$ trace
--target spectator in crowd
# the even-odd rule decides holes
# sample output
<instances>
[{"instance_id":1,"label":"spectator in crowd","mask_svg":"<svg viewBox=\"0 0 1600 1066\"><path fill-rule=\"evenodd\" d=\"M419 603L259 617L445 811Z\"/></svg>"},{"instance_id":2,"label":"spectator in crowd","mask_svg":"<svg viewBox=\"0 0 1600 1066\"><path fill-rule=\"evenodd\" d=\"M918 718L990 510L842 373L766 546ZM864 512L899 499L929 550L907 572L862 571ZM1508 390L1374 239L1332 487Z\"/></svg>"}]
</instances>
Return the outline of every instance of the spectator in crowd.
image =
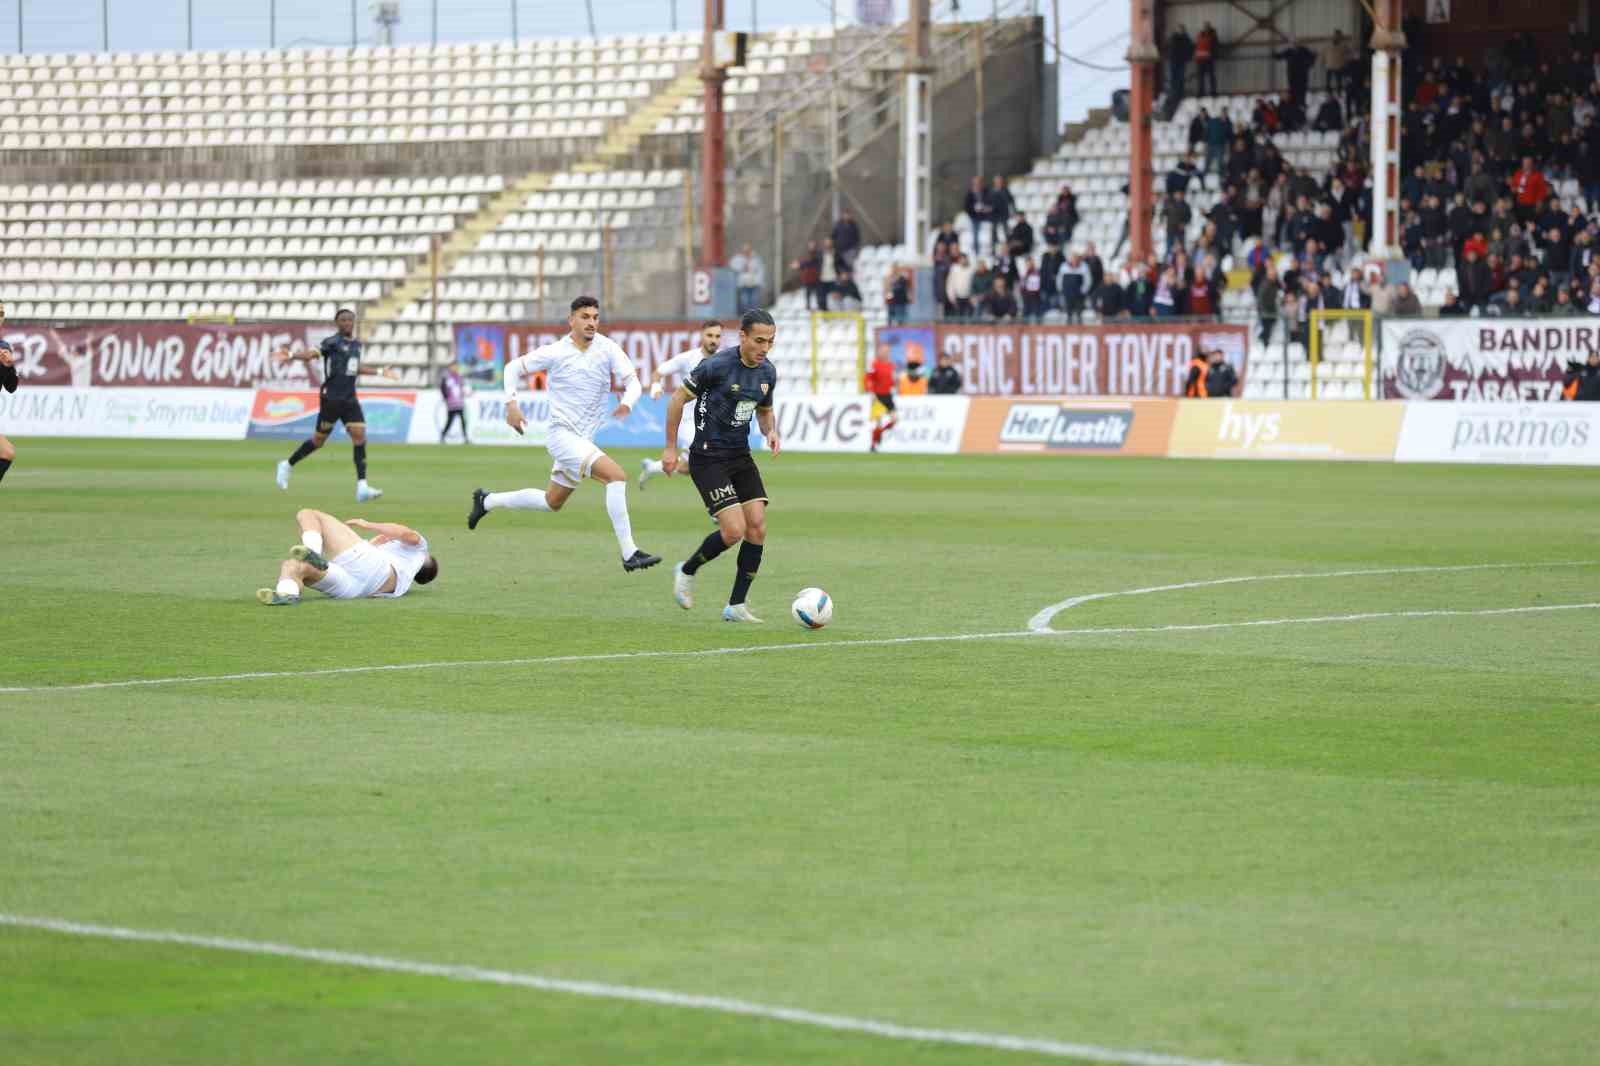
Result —
<instances>
[{"instance_id":1,"label":"spectator in crowd","mask_svg":"<svg viewBox=\"0 0 1600 1066\"><path fill-rule=\"evenodd\" d=\"M1340 131L1344 128L1343 115L1336 96L1328 95L1323 100L1312 123L1313 130L1320 132L1333 132Z\"/></svg>"},{"instance_id":2,"label":"spectator in crowd","mask_svg":"<svg viewBox=\"0 0 1600 1066\"><path fill-rule=\"evenodd\" d=\"M805 305L807 310L826 310L827 302L827 294L821 282L822 268L822 253L817 241L810 241L804 256L793 262L790 267L797 272L799 281L805 292Z\"/></svg>"},{"instance_id":3,"label":"spectator in crowd","mask_svg":"<svg viewBox=\"0 0 1600 1066\"><path fill-rule=\"evenodd\" d=\"M1015 202L1003 175L995 175L985 197L988 208L988 215L992 231L991 248L997 253L1007 246L1010 219L1015 209Z\"/></svg>"},{"instance_id":4,"label":"spectator in crowd","mask_svg":"<svg viewBox=\"0 0 1600 1066\"><path fill-rule=\"evenodd\" d=\"M1172 266L1166 266L1159 274L1152 300L1152 309L1155 316L1159 318L1175 317L1179 312L1179 296L1181 283L1177 269Z\"/></svg>"},{"instance_id":5,"label":"spectator in crowd","mask_svg":"<svg viewBox=\"0 0 1600 1066\"><path fill-rule=\"evenodd\" d=\"M1191 121L1188 129L1187 144L1191 155L1197 145L1203 145L1205 137L1205 129L1210 116L1209 110L1202 106Z\"/></svg>"},{"instance_id":6,"label":"spectator in crowd","mask_svg":"<svg viewBox=\"0 0 1600 1066\"><path fill-rule=\"evenodd\" d=\"M1042 276L1040 268L1031 257L1024 257L1019 272L1024 317L1032 322L1037 323L1043 314L1042 300Z\"/></svg>"},{"instance_id":7,"label":"spectator in crowd","mask_svg":"<svg viewBox=\"0 0 1600 1066\"><path fill-rule=\"evenodd\" d=\"M1337 93L1346 87L1344 83L1353 52L1345 35L1341 29L1336 29L1331 40L1326 46L1323 53L1323 59L1325 70L1325 86L1329 100L1336 100Z\"/></svg>"},{"instance_id":8,"label":"spectator in crowd","mask_svg":"<svg viewBox=\"0 0 1600 1066\"><path fill-rule=\"evenodd\" d=\"M1169 194L1163 205L1163 216L1169 250L1184 248L1186 230L1192 218L1192 210L1187 202L1185 192L1180 189Z\"/></svg>"},{"instance_id":9,"label":"spectator in crowd","mask_svg":"<svg viewBox=\"0 0 1600 1066\"><path fill-rule=\"evenodd\" d=\"M1219 109L1218 114L1210 116L1207 120L1204 133L1205 157L1205 172L1222 174L1229 144L1233 141L1233 130L1231 122L1227 115Z\"/></svg>"},{"instance_id":10,"label":"spectator in crowd","mask_svg":"<svg viewBox=\"0 0 1600 1066\"><path fill-rule=\"evenodd\" d=\"M1180 24L1168 38L1166 55L1168 75L1167 92L1167 109L1169 117L1184 97L1187 66L1194 54L1195 45L1185 26Z\"/></svg>"},{"instance_id":11,"label":"spectator in crowd","mask_svg":"<svg viewBox=\"0 0 1600 1066\"><path fill-rule=\"evenodd\" d=\"M1183 311L1187 316L1218 319L1220 311L1220 270L1212 257L1206 256L1194 272L1188 286L1187 295Z\"/></svg>"},{"instance_id":12,"label":"spectator in crowd","mask_svg":"<svg viewBox=\"0 0 1600 1066\"><path fill-rule=\"evenodd\" d=\"M1066 247L1070 245L1079 220L1077 205L1077 199L1070 186L1063 186L1053 207L1047 216L1044 232L1044 243Z\"/></svg>"},{"instance_id":13,"label":"spectator in crowd","mask_svg":"<svg viewBox=\"0 0 1600 1066\"><path fill-rule=\"evenodd\" d=\"M1537 215L1541 206L1550 195L1550 187L1542 172L1537 169L1532 155L1524 155L1520 169L1511 178L1510 185L1515 197L1516 216L1520 222L1531 222Z\"/></svg>"},{"instance_id":14,"label":"spectator in crowd","mask_svg":"<svg viewBox=\"0 0 1600 1066\"><path fill-rule=\"evenodd\" d=\"M1493 279L1488 264L1479 258L1476 247L1466 247L1463 258L1456 268L1456 287L1464 313L1485 307L1489 300L1493 286Z\"/></svg>"},{"instance_id":15,"label":"spectator in crowd","mask_svg":"<svg viewBox=\"0 0 1600 1066\"><path fill-rule=\"evenodd\" d=\"M1194 162L1192 149L1178 160L1165 176L1165 191L1169 196L1176 192L1186 192L1192 183L1200 180L1200 172Z\"/></svg>"},{"instance_id":16,"label":"spectator in crowd","mask_svg":"<svg viewBox=\"0 0 1600 1066\"><path fill-rule=\"evenodd\" d=\"M1397 287L1390 308L1390 313L1399 317L1421 317L1423 312L1419 299L1407 282L1401 282Z\"/></svg>"},{"instance_id":17,"label":"spectator in crowd","mask_svg":"<svg viewBox=\"0 0 1600 1066\"><path fill-rule=\"evenodd\" d=\"M1063 309L1059 284L1059 276L1065 260L1058 246L1053 244L1048 246L1040 261L1039 267L1041 278L1041 301L1044 311Z\"/></svg>"},{"instance_id":18,"label":"spectator in crowd","mask_svg":"<svg viewBox=\"0 0 1600 1066\"><path fill-rule=\"evenodd\" d=\"M911 299L911 286L910 269L896 265L890 268L885 278L884 289L888 315L889 324L902 324L906 321Z\"/></svg>"},{"instance_id":19,"label":"spectator in crowd","mask_svg":"<svg viewBox=\"0 0 1600 1066\"><path fill-rule=\"evenodd\" d=\"M820 251L819 294L823 310L828 309L831 297L837 285L839 273L839 260L830 237L823 241Z\"/></svg>"},{"instance_id":20,"label":"spectator in crowd","mask_svg":"<svg viewBox=\"0 0 1600 1066\"><path fill-rule=\"evenodd\" d=\"M1456 290L1446 288L1444 302L1438 312L1439 317L1463 317L1469 315L1469 309L1457 295Z\"/></svg>"},{"instance_id":21,"label":"spectator in crowd","mask_svg":"<svg viewBox=\"0 0 1600 1066\"><path fill-rule=\"evenodd\" d=\"M456 364L451 363L446 365L441 376L440 387L447 414L447 420L441 432L440 443L444 444L452 426L459 421L463 444L468 443L468 428L465 416L466 400L466 385Z\"/></svg>"},{"instance_id":22,"label":"spectator in crowd","mask_svg":"<svg viewBox=\"0 0 1600 1066\"><path fill-rule=\"evenodd\" d=\"M739 314L751 309L759 309L764 288L764 265L760 257L755 255L750 244L745 244L740 252L731 258L729 265L735 274Z\"/></svg>"},{"instance_id":23,"label":"spectator in crowd","mask_svg":"<svg viewBox=\"0 0 1600 1066\"><path fill-rule=\"evenodd\" d=\"M1027 220L1025 212L1019 210L1016 214L1016 220L1009 233L1009 244L1012 256L1027 256L1033 253L1035 245L1035 236L1032 226Z\"/></svg>"},{"instance_id":24,"label":"spectator in crowd","mask_svg":"<svg viewBox=\"0 0 1600 1066\"><path fill-rule=\"evenodd\" d=\"M837 310L859 310L862 305L862 295L856 283L850 270L841 270L833 292Z\"/></svg>"},{"instance_id":25,"label":"spectator in crowd","mask_svg":"<svg viewBox=\"0 0 1600 1066\"><path fill-rule=\"evenodd\" d=\"M960 254L952 265L946 283L946 315L958 319L968 319L972 313L972 292L974 269L966 254Z\"/></svg>"},{"instance_id":26,"label":"spectator in crowd","mask_svg":"<svg viewBox=\"0 0 1600 1066\"><path fill-rule=\"evenodd\" d=\"M971 180L968 191L965 195L963 209L970 221L975 245L974 255L982 251L983 226L990 218L988 199L981 177L974 176Z\"/></svg>"},{"instance_id":27,"label":"spectator in crowd","mask_svg":"<svg viewBox=\"0 0 1600 1066\"><path fill-rule=\"evenodd\" d=\"M861 246L861 235L853 214L849 209L845 209L832 228L831 237L836 255L840 263L841 271L848 270L852 271Z\"/></svg>"},{"instance_id":28,"label":"spectator in crowd","mask_svg":"<svg viewBox=\"0 0 1600 1066\"><path fill-rule=\"evenodd\" d=\"M935 240L933 250L933 297L936 305L942 308L948 305L947 290L949 270L960 254L960 246L959 237L955 232L953 223L945 222Z\"/></svg>"},{"instance_id":29,"label":"spectator in crowd","mask_svg":"<svg viewBox=\"0 0 1600 1066\"><path fill-rule=\"evenodd\" d=\"M1118 281L1108 278L1094 290L1093 297L1094 306L1102 321L1112 321L1128 317L1125 289Z\"/></svg>"},{"instance_id":30,"label":"spectator in crowd","mask_svg":"<svg viewBox=\"0 0 1600 1066\"><path fill-rule=\"evenodd\" d=\"M975 310L981 312L995 279L995 274L987 260L979 258L976 263L975 269L972 277L971 296Z\"/></svg>"},{"instance_id":31,"label":"spectator in crowd","mask_svg":"<svg viewBox=\"0 0 1600 1066\"><path fill-rule=\"evenodd\" d=\"M1089 272L1088 296L1094 294L1105 281L1105 268L1093 242L1089 242L1084 248L1083 261Z\"/></svg>"},{"instance_id":32,"label":"spectator in crowd","mask_svg":"<svg viewBox=\"0 0 1600 1066\"><path fill-rule=\"evenodd\" d=\"M1562 399L1566 401L1583 402L1600 402L1600 349L1590 349L1584 364L1569 363L1562 391Z\"/></svg>"},{"instance_id":33,"label":"spectator in crowd","mask_svg":"<svg viewBox=\"0 0 1600 1066\"><path fill-rule=\"evenodd\" d=\"M949 354L942 353L938 356L937 364L929 383L929 392L938 395L955 395L961 391L962 381L960 372L953 364Z\"/></svg>"},{"instance_id":34,"label":"spectator in crowd","mask_svg":"<svg viewBox=\"0 0 1600 1066\"><path fill-rule=\"evenodd\" d=\"M1062 296L1063 308L1070 324L1081 324L1086 301L1092 288L1089 267L1075 249L1060 268L1059 277L1059 286Z\"/></svg>"},{"instance_id":35,"label":"spectator in crowd","mask_svg":"<svg viewBox=\"0 0 1600 1066\"><path fill-rule=\"evenodd\" d=\"M1308 98L1309 76L1316 59L1315 53L1300 44L1297 38L1290 37L1289 47L1273 54L1273 58L1285 62L1290 97L1297 101L1302 102Z\"/></svg>"},{"instance_id":36,"label":"spectator in crowd","mask_svg":"<svg viewBox=\"0 0 1600 1066\"><path fill-rule=\"evenodd\" d=\"M1017 306L1005 279L997 277L984 301L984 312L986 316L997 321L1011 320L1017 316Z\"/></svg>"},{"instance_id":37,"label":"spectator in crowd","mask_svg":"<svg viewBox=\"0 0 1600 1066\"><path fill-rule=\"evenodd\" d=\"M1194 50L1194 61L1196 65L1197 79L1197 96L1213 96L1217 94L1217 86L1215 66L1219 44L1218 34L1213 25L1208 21L1195 39Z\"/></svg>"},{"instance_id":38,"label":"spectator in crowd","mask_svg":"<svg viewBox=\"0 0 1600 1066\"><path fill-rule=\"evenodd\" d=\"M1256 285L1256 296L1260 330L1259 336L1262 344L1269 344L1277 322L1280 306L1280 291L1277 265L1269 258L1263 265L1263 275Z\"/></svg>"},{"instance_id":39,"label":"spectator in crowd","mask_svg":"<svg viewBox=\"0 0 1600 1066\"><path fill-rule=\"evenodd\" d=\"M1129 316L1135 319L1145 319L1151 316L1155 297L1155 284L1149 267L1145 264L1136 262L1129 265L1129 278L1123 292L1125 310Z\"/></svg>"},{"instance_id":40,"label":"spectator in crowd","mask_svg":"<svg viewBox=\"0 0 1600 1066\"><path fill-rule=\"evenodd\" d=\"M1305 346L1307 339L1307 322L1302 301L1298 293L1292 290L1282 294L1279 305L1279 317L1283 324L1287 342Z\"/></svg>"}]
</instances>

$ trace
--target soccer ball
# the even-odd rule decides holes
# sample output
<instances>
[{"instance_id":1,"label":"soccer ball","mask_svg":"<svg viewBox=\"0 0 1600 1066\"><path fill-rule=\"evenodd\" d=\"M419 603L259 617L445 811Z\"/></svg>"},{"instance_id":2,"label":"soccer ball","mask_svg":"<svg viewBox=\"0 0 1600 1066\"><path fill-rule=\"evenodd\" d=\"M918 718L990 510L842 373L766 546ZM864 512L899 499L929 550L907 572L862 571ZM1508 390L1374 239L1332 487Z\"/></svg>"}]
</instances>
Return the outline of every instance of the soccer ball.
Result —
<instances>
[{"instance_id":1,"label":"soccer ball","mask_svg":"<svg viewBox=\"0 0 1600 1066\"><path fill-rule=\"evenodd\" d=\"M791 609L792 616L801 625L810 629L819 629L827 625L831 620L833 609L833 602L830 596L820 588L807 588L800 591L793 602Z\"/></svg>"}]
</instances>

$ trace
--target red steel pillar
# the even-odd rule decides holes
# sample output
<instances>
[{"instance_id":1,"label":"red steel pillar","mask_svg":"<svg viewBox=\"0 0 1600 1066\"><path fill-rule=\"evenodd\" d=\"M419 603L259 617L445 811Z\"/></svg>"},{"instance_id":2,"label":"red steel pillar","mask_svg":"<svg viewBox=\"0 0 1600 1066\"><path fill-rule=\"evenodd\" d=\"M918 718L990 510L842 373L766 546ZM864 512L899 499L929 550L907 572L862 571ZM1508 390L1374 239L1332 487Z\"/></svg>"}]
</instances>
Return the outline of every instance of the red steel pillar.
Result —
<instances>
[{"instance_id":1,"label":"red steel pillar","mask_svg":"<svg viewBox=\"0 0 1600 1066\"><path fill-rule=\"evenodd\" d=\"M704 125L702 145L701 196L702 239L699 263L700 268L726 266L725 231L725 134L723 100L725 73L716 61L716 36L723 29L724 17L723 0L706 0L701 75L704 86Z\"/></svg>"},{"instance_id":2,"label":"red steel pillar","mask_svg":"<svg viewBox=\"0 0 1600 1066\"><path fill-rule=\"evenodd\" d=\"M1152 165L1152 113L1159 53L1155 43L1153 0L1133 0L1131 18L1131 43L1127 56L1131 69L1130 113L1129 117L1131 142L1128 207L1129 213L1129 261L1146 261L1153 253L1151 230L1153 178Z\"/></svg>"}]
</instances>

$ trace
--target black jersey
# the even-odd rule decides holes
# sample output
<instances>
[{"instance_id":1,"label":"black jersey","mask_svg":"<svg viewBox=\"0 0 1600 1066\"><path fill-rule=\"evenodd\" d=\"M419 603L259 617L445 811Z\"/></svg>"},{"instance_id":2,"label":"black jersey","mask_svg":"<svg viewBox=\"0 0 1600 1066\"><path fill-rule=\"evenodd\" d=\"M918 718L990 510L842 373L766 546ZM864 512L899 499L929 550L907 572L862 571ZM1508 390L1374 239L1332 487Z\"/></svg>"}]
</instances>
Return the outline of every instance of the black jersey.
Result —
<instances>
[{"instance_id":1,"label":"black jersey","mask_svg":"<svg viewBox=\"0 0 1600 1066\"><path fill-rule=\"evenodd\" d=\"M335 334L326 338L320 345L323 378L321 392L324 397L335 398L350 398L355 397L362 353L362 343L356 338L346 338L341 334Z\"/></svg>"},{"instance_id":2,"label":"black jersey","mask_svg":"<svg viewBox=\"0 0 1600 1066\"><path fill-rule=\"evenodd\" d=\"M0 388L9 393L14 393L17 389L20 380L15 366L0 365ZM0 350L12 351L11 345L4 341L0 341Z\"/></svg>"},{"instance_id":3,"label":"black jersey","mask_svg":"<svg viewBox=\"0 0 1600 1066\"><path fill-rule=\"evenodd\" d=\"M749 428L757 410L772 408L777 376L769 359L751 368L743 363L736 345L700 362L685 380L684 385L696 398L694 409L695 431L691 452L730 455L749 454Z\"/></svg>"}]
</instances>

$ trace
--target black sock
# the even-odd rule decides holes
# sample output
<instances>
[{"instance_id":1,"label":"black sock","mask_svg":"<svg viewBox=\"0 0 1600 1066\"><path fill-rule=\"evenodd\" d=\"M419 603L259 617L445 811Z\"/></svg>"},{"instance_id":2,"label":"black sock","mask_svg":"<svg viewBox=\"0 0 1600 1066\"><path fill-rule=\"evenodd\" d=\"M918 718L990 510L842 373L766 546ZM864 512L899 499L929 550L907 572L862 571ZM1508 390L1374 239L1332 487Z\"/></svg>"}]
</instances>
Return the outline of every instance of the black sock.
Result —
<instances>
[{"instance_id":1,"label":"black sock","mask_svg":"<svg viewBox=\"0 0 1600 1066\"><path fill-rule=\"evenodd\" d=\"M717 557L728 549L728 545L723 542L721 531L717 530L708 535L702 545L692 557L683 564L683 573L690 575L694 575L701 566Z\"/></svg>"},{"instance_id":2,"label":"black sock","mask_svg":"<svg viewBox=\"0 0 1600 1066\"><path fill-rule=\"evenodd\" d=\"M0 459L0 480L2 480L12 464L13 460L5 459Z\"/></svg>"},{"instance_id":3,"label":"black sock","mask_svg":"<svg viewBox=\"0 0 1600 1066\"><path fill-rule=\"evenodd\" d=\"M757 574L763 556L763 545L746 542L741 545L738 557L738 569L729 602L730 606L745 603L750 586Z\"/></svg>"},{"instance_id":4,"label":"black sock","mask_svg":"<svg viewBox=\"0 0 1600 1066\"><path fill-rule=\"evenodd\" d=\"M354 445L353 449L354 459L358 480L365 480L367 475L366 448L365 443Z\"/></svg>"},{"instance_id":5,"label":"black sock","mask_svg":"<svg viewBox=\"0 0 1600 1066\"><path fill-rule=\"evenodd\" d=\"M300 461L309 456L316 450L316 446L312 441L308 440L303 442L288 460L291 466L295 465Z\"/></svg>"}]
</instances>

